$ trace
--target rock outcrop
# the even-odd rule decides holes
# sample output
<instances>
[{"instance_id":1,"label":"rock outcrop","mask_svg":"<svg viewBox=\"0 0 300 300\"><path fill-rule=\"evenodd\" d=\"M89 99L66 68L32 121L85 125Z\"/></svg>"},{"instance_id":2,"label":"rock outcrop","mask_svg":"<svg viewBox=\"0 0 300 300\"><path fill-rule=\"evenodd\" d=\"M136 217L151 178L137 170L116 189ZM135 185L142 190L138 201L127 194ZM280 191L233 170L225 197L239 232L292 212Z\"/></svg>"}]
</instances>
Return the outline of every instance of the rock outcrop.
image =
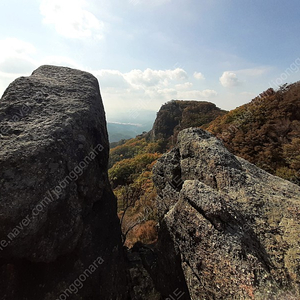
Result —
<instances>
[{"instance_id":1,"label":"rock outcrop","mask_svg":"<svg viewBox=\"0 0 300 300\"><path fill-rule=\"evenodd\" d=\"M191 128L179 132L177 146L162 157L154 167L154 181L158 191L158 210L161 230L160 234L162 238L170 237L170 242L174 250L180 257L179 263L183 271L191 299L299 299L300 277L300 187L268 173L242 159L231 154L217 138L204 130ZM169 258L165 250L171 246L161 243L160 253L165 253L165 260Z\"/></svg>"},{"instance_id":2,"label":"rock outcrop","mask_svg":"<svg viewBox=\"0 0 300 300\"><path fill-rule=\"evenodd\" d=\"M88 73L68 68L49 66L41 66L31 76L18 78L6 90L0 102L0 279L0 299L32 300L73 299L125 299L127 284L122 252L120 227L116 212L116 200L111 190L107 175L108 154L109 150L105 116L97 79Z\"/></svg>"},{"instance_id":3,"label":"rock outcrop","mask_svg":"<svg viewBox=\"0 0 300 300\"><path fill-rule=\"evenodd\" d=\"M152 130L148 134L151 138L151 140L155 140L162 139L167 140L171 145L175 143L177 138L178 133L182 130L191 127L198 127L206 125L218 117L224 115L226 112L215 106L215 104L205 101L194 101L172 100L161 107L154 122Z\"/></svg>"}]
</instances>

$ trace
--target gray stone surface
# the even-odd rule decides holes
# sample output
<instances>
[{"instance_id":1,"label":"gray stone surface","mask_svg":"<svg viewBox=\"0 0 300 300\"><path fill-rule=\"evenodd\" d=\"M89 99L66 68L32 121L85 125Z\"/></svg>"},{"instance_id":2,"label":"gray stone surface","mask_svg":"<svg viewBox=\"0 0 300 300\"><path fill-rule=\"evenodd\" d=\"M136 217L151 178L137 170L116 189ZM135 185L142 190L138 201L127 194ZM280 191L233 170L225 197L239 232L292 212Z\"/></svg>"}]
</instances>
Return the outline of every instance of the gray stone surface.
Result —
<instances>
[{"instance_id":1,"label":"gray stone surface","mask_svg":"<svg viewBox=\"0 0 300 300\"><path fill-rule=\"evenodd\" d=\"M190 128L179 133L177 146L162 157L154 167L154 181L158 190L158 206L161 229L161 236L170 236L175 250L181 257L181 266L192 299L279 299L284 298L299 299L300 277L300 188L292 183L271 175L246 161L233 155L223 146L222 142L207 132L200 129ZM162 243L160 251L164 253L164 247ZM166 252L165 259L169 259Z\"/></svg>"},{"instance_id":2,"label":"gray stone surface","mask_svg":"<svg viewBox=\"0 0 300 300\"><path fill-rule=\"evenodd\" d=\"M97 79L88 73L68 68L49 66L41 66L31 76L18 78L6 90L0 102L0 238L1 278L0 289L1 299L57 299L59 295L100 256L104 262L93 272L77 293L71 293L67 299L125 299L126 280L122 255L119 224L116 212L116 201L109 184L107 174L107 166L109 149L105 116Z\"/></svg>"}]
</instances>

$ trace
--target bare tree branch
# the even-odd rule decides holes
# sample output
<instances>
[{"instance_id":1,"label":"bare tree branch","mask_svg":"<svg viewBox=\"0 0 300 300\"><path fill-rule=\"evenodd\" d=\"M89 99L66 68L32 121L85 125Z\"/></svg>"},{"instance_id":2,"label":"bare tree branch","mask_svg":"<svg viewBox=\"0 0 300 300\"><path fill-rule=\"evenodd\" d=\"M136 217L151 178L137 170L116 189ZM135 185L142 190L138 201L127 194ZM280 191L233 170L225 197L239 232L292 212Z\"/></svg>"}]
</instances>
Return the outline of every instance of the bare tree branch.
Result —
<instances>
[{"instance_id":1,"label":"bare tree branch","mask_svg":"<svg viewBox=\"0 0 300 300\"><path fill-rule=\"evenodd\" d=\"M126 185L124 188L124 192L121 199L123 206L123 211L122 216L120 220L121 230L124 224L124 219L128 209L133 208L135 205L137 200L139 200L142 194L142 190L141 186L135 187ZM133 228L142 222L141 220L140 220L131 225L128 227L124 233L122 229L122 235L123 245L124 245L128 234Z\"/></svg>"}]
</instances>

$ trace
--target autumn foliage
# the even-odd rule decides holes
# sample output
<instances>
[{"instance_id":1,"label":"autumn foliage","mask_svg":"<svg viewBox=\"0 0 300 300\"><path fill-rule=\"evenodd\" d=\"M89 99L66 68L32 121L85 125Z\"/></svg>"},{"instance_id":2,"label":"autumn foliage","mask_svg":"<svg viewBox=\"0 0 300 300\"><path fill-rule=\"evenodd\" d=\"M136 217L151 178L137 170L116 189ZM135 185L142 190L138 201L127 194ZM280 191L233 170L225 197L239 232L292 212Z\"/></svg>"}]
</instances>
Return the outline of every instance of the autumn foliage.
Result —
<instances>
[{"instance_id":1,"label":"autumn foliage","mask_svg":"<svg viewBox=\"0 0 300 300\"><path fill-rule=\"evenodd\" d=\"M162 106L153 127L152 131L128 140L110 150L109 178L118 200L118 212L121 222L122 232L126 234L125 246L131 247L135 242L151 243L157 239L156 198L156 192L152 180L152 168L158 158L174 144L179 131L188 127L201 127L211 132L221 139L229 150L236 155L242 157L271 173L296 183L300 185L300 82L292 85L284 85L276 92L272 89L268 89L250 102L227 113L209 102L183 101L174 100ZM125 207L129 200L131 207Z\"/></svg>"},{"instance_id":2,"label":"autumn foliage","mask_svg":"<svg viewBox=\"0 0 300 300\"><path fill-rule=\"evenodd\" d=\"M214 134L222 140L227 148L236 155L242 157L263 169L273 174L298 184L300 183L300 175L299 171L300 161L300 83L299 82L289 86L285 85L276 92L270 89L254 99L249 103L235 109L223 116L216 119L208 126L208 130Z\"/></svg>"}]
</instances>

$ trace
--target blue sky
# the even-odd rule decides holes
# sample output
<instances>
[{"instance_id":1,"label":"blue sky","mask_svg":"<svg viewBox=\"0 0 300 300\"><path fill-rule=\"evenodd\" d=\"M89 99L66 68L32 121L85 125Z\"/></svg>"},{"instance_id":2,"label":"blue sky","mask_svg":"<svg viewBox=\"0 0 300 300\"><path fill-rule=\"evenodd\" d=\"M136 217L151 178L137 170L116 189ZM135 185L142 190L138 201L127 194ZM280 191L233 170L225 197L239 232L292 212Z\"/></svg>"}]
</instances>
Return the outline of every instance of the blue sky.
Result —
<instances>
[{"instance_id":1,"label":"blue sky","mask_svg":"<svg viewBox=\"0 0 300 300\"><path fill-rule=\"evenodd\" d=\"M117 0L2 0L0 6L0 89L1 94L10 82L17 77L30 75L32 71L42 64L53 64L73 67L92 72L99 80L108 121L117 121L120 113L135 116L134 112L146 109L157 111L162 104L172 99L193 100L207 100L224 109L232 109L249 101L258 94L271 86L275 88L282 83L300 80L300 34L300 1L255 0Z\"/></svg>"}]
</instances>

